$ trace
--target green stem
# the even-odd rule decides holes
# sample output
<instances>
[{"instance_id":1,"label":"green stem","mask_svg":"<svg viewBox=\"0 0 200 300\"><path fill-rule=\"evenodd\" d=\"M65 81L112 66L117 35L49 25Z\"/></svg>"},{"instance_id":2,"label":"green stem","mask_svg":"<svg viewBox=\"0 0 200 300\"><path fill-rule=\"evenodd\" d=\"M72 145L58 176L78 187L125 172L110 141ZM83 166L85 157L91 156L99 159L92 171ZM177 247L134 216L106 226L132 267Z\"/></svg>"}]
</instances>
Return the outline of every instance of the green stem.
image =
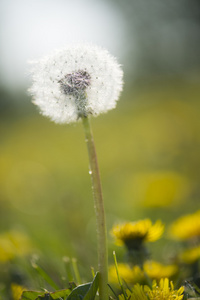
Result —
<instances>
[{"instance_id":1,"label":"green stem","mask_svg":"<svg viewBox=\"0 0 200 300\"><path fill-rule=\"evenodd\" d=\"M106 225L104 207L101 184L96 152L92 133L88 117L82 117L85 134L85 139L87 146L89 158L90 169L89 174L90 172L91 177L93 192L94 203L96 216L97 230L98 257L98 263L100 275L99 284L99 300L108 300L108 292L107 288L108 280L108 271L107 244L106 229Z\"/></svg>"},{"instance_id":2,"label":"green stem","mask_svg":"<svg viewBox=\"0 0 200 300\"><path fill-rule=\"evenodd\" d=\"M125 299L126 300L127 300L126 292L125 291L120 277L118 267L116 255L115 251L113 251L114 260L115 264L116 271L118 280L120 286Z\"/></svg>"},{"instance_id":3,"label":"green stem","mask_svg":"<svg viewBox=\"0 0 200 300\"><path fill-rule=\"evenodd\" d=\"M72 264L75 276L76 282L78 285L81 283L81 280L77 264L77 260L74 258L72 258Z\"/></svg>"}]
</instances>

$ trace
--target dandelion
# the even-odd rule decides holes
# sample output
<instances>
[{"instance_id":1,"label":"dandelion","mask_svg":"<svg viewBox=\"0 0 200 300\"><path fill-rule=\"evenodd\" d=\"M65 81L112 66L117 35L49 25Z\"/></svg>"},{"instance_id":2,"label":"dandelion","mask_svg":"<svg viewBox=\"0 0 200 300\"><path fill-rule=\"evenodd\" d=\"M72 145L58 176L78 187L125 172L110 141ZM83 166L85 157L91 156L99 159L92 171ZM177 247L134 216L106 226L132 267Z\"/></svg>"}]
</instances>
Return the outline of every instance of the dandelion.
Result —
<instances>
[{"instance_id":1,"label":"dandelion","mask_svg":"<svg viewBox=\"0 0 200 300\"><path fill-rule=\"evenodd\" d=\"M120 246L125 245L128 251L127 255L130 263L134 265L136 264L143 268L144 261L149 258L149 251L146 246L145 242L151 242L155 241L160 238L164 230L164 226L159 219L154 225L149 218L144 220L140 220L135 222L131 222L119 224L112 227L111 233L116 240L116 244Z\"/></svg>"},{"instance_id":2,"label":"dandelion","mask_svg":"<svg viewBox=\"0 0 200 300\"><path fill-rule=\"evenodd\" d=\"M21 299L22 292L25 291L25 288L22 286L15 283L13 283L11 284L11 288L12 296L13 300L17 300Z\"/></svg>"},{"instance_id":3,"label":"dandelion","mask_svg":"<svg viewBox=\"0 0 200 300\"><path fill-rule=\"evenodd\" d=\"M118 265L118 269L121 279L127 283L128 284L142 283L145 281L145 277L144 272L139 266L130 267L128 264L120 263ZM117 283L118 280L116 272L116 268L115 265L111 265L109 268L109 276L110 282L115 283Z\"/></svg>"},{"instance_id":4,"label":"dandelion","mask_svg":"<svg viewBox=\"0 0 200 300\"><path fill-rule=\"evenodd\" d=\"M178 273L178 266L174 264L166 265L160 263L155 261L146 261L144 264L144 271L148 276L150 278L155 280L159 280L166 277L169 278L173 276Z\"/></svg>"},{"instance_id":5,"label":"dandelion","mask_svg":"<svg viewBox=\"0 0 200 300\"><path fill-rule=\"evenodd\" d=\"M169 278L175 275L178 271L178 267L175 265L165 265L155 261L145 261L143 267L143 269L136 265L132 267L131 266L127 264L121 263L118 264L118 269L120 276L127 284L146 283L148 278L154 280L159 280L166 277ZM114 265L109 266L109 277L111 282L116 283L117 281L116 269Z\"/></svg>"},{"instance_id":6,"label":"dandelion","mask_svg":"<svg viewBox=\"0 0 200 300\"><path fill-rule=\"evenodd\" d=\"M197 211L197 212L183 216L178 219L173 223L172 224L169 230L170 235L174 238L178 239L179 240L192 240L196 241L200 239L200 210Z\"/></svg>"},{"instance_id":7,"label":"dandelion","mask_svg":"<svg viewBox=\"0 0 200 300\"><path fill-rule=\"evenodd\" d=\"M40 108L41 113L57 123L70 123L82 119L85 133L85 140L87 145L90 167L90 172L92 183L94 203L97 225L98 259L100 276L99 283L99 295L100 300L104 300L108 298L107 287L108 278L107 255L106 226L101 184L96 152L92 133L89 120L89 115L97 116L101 113L104 113L114 108L122 90L123 80L122 82L123 73L120 66L114 57L105 50L96 46L88 45L77 45L79 46L68 47L59 51L55 51L52 55L48 56L33 64L32 72L33 84L29 91L32 95L34 99L34 103Z\"/></svg>"},{"instance_id":8,"label":"dandelion","mask_svg":"<svg viewBox=\"0 0 200 300\"><path fill-rule=\"evenodd\" d=\"M142 287L140 284L136 284L133 288L131 292L131 290L126 290L127 299L129 300L149 300L149 299L144 291L143 285ZM126 300L126 297L125 299L124 295L119 295L119 300Z\"/></svg>"},{"instance_id":9,"label":"dandelion","mask_svg":"<svg viewBox=\"0 0 200 300\"><path fill-rule=\"evenodd\" d=\"M159 284L158 286L156 281L154 281L152 285L152 289L148 288L150 287L145 286L144 290L145 290L150 300L158 299L159 300L182 300L183 298L184 287L179 288L178 290L174 290L174 286L172 281L169 282L169 279L167 278L160 280Z\"/></svg>"},{"instance_id":10,"label":"dandelion","mask_svg":"<svg viewBox=\"0 0 200 300\"><path fill-rule=\"evenodd\" d=\"M32 63L32 74L33 82L32 86L29 90L34 99L34 103L40 108L41 113L57 123L69 123L77 121L80 117L90 115L96 116L106 112L114 108L121 92L123 83L123 73L120 66L114 57L109 54L106 50L96 46L86 44L68 47L61 50L56 51L40 60Z\"/></svg>"},{"instance_id":11,"label":"dandelion","mask_svg":"<svg viewBox=\"0 0 200 300\"><path fill-rule=\"evenodd\" d=\"M164 226L160 220L159 220L154 224L153 225L150 219L146 219L144 220L140 220L135 222L131 222L122 224L118 224L113 227L111 231L111 233L116 239L116 243L117 245L121 245L125 244L126 245L128 249L132 250L133 249L140 249L142 244L145 242L151 242L155 241L159 239L163 233L164 229Z\"/></svg>"},{"instance_id":12,"label":"dandelion","mask_svg":"<svg viewBox=\"0 0 200 300\"><path fill-rule=\"evenodd\" d=\"M132 290L128 290L126 291L127 297L127 299L132 300L182 300L183 298L184 287L179 288L178 290L174 290L174 286L172 280L170 283L168 278L160 279L159 286L156 281L154 281L151 288L148 286L142 286L138 284L135 285ZM118 300L125 300L125 299L124 295L120 295Z\"/></svg>"},{"instance_id":13,"label":"dandelion","mask_svg":"<svg viewBox=\"0 0 200 300\"><path fill-rule=\"evenodd\" d=\"M24 256L31 253L32 251L32 247L31 243L29 239L24 233L14 230L6 232L0 234L0 262L6 262L11 260L15 257L19 256Z\"/></svg>"},{"instance_id":14,"label":"dandelion","mask_svg":"<svg viewBox=\"0 0 200 300\"><path fill-rule=\"evenodd\" d=\"M195 246L197 247L190 248L183 251L180 255L180 257L181 261L182 261L187 264L191 264L197 262L199 260L200 256L200 246Z\"/></svg>"}]
</instances>

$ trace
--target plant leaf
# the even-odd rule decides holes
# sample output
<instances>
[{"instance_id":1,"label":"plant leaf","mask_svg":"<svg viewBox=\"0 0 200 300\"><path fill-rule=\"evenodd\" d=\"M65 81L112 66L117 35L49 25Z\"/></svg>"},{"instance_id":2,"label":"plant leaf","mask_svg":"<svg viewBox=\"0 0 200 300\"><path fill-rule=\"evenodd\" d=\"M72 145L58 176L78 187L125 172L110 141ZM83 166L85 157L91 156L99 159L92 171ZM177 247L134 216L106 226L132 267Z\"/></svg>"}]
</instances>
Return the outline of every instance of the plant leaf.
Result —
<instances>
[{"instance_id":1,"label":"plant leaf","mask_svg":"<svg viewBox=\"0 0 200 300\"><path fill-rule=\"evenodd\" d=\"M67 300L82 300L87 293L91 285L91 283L86 283L88 284L84 284L80 285L74 289L73 290L68 297Z\"/></svg>"},{"instance_id":2,"label":"plant leaf","mask_svg":"<svg viewBox=\"0 0 200 300\"><path fill-rule=\"evenodd\" d=\"M75 288L74 288L72 292L71 289L67 289L59 290L55 292L43 292L29 291L25 291L22 293L21 300L40 300L38 299L47 300L94 300L99 284L99 273L96 273L96 274L92 282L81 285Z\"/></svg>"},{"instance_id":3,"label":"plant leaf","mask_svg":"<svg viewBox=\"0 0 200 300\"><path fill-rule=\"evenodd\" d=\"M54 292L43 292L29 291L25 291L22 293L21 300L35 300L39 299L46 300L58 300L63 299L65 300L67 297L71 292L71 290L69 289L65 289Z\"/></svg>"},{"instance_id":4,"label":"plant leaf","mask_svg":"<svg viewBox=\"0 0 200 300\"><path fill-rule=\"evenodd\" d=\"M88 291L84 298L84 300L94 300L99 286L99 272L97 272Z\"/></svg>"},{"instance_id":5,"label":"plant leaf","mask_svg":"<svg viewBox=\"0 0 200 300\"><path fill-rule=\"evenodd\" d=\"M61 298L66 299L66 298L71 292L71 290L69 289L62 289L64 290L60 290L55 292L50 293L51 298L54 299L59 299Z\"/></svg>"},{"instance_id":6,"label":"plant leaf","mask_svg":"<svg viewBox=\"0 0 200 300\"><path fill-rule=\"evenodd\" d=\"M93 300L95 297L99 284L99 273L97 273L92 282L81 285L80 285L74 289L71 293L67 298L67 300Z\"/></svg>"},{"instance_id":7,"label":"plant leaf","mask_svg":"<svg viewBox=\"0 0 200 300\"><path fill-rule=\"evenodd\" d=\"M45 293L44 295L40 296L39 296L34 300L40 300L38 299L47 300L51 300L52 299L50 295L50 293Z\"/></svg>"},{"instance_id":8,"label":"plant leaf","mask_svg":"<svg viewBox=\"0 0 200 300\"><path fill-rule=\"evenodd\" d=\"M54 288L52 289L59 290L59 287L53 280L39 265L35 263L32 263L33 268L37 271L40 276L52 287Z\"/></svg>"},{"instance_id":9,"label":"plant leaf","mask_svg":"<svg viewBox=\"0 0 200 300\"><path fill-rule=\"evenodd\" d=\"M44 292L28 291L23 291L21 296L21 300L34 300L40 296L44 294Z\"/></svg>"}]
</instances>

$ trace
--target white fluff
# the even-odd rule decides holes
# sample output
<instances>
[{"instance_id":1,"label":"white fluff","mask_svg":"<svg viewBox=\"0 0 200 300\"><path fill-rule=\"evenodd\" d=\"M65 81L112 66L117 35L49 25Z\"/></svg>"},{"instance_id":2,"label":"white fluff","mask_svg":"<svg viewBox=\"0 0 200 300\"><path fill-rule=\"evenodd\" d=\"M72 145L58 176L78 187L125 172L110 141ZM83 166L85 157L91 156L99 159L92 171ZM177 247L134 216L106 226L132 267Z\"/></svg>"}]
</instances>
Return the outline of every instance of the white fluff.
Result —
<instances>
[{"instance_id":1,"label":"white fluff","mask_svg":"<svg viewBox=\"0 0 200 300\"><path fill-rule=\"evenodd\" d=\"M90 84L86 89L87 100L85 110L86 114L98 115L114 108L122 90L123 82L123 72L120 66L114 57L109 54L107 50L91 45L82 45L73 46L60 50L58 50L38 61L32 63L32 74L33 82L32 86L29 90L35 100L33 102L40 108L41 113L57 123L69 123L77 121L79 117L77 106L75 102L75 96L63 93L59 81L63 79L66 75L82 70L87 72L90 76L91 79Z\"/></svg>"}]
</instances>

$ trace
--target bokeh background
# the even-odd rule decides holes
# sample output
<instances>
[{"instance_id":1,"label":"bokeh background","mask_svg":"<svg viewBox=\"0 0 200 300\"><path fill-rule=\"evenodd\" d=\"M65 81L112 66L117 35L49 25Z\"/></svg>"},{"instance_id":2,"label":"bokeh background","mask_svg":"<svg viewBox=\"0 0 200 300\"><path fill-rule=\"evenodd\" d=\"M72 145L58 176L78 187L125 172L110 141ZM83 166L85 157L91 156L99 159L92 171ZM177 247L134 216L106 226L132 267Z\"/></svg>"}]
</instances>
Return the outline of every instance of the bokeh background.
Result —
<instances>
[{"instance_id":1,"label":"bokeh background","mask_svg":"<svg viewBox=\"0 0 200 300\"><path fill-rule=\"evenodd\" d=\"M92 119L92 123L101 173L108 227L108 232L113 224L119 221L133 221L145 218L160 219L166 224L166 232L163 239L154 245L153 256L162 259L170 255L177 246L168 237L167 228L168 224L183 214L192 213L200 208L199 202L200 192L199 182L200 174L200 102L200 2L196 0L112 0L42 0L1 0L0 5L0 188L0 245L1 277L10 280L22 278L26 281L30 268L30 256L25 262L20 256L20 263L11 263L10 258L15 256L9 248L11 239L20 253L29 253L38 255L46 269L53 274L62 274L62 256L77 257L82 275L90 273L89 266L96 266L96 251L95 222L92 195L88 170L88 160L81 123L70 125L57 125L41 116L26 91L31 84L28 61L39 58L55 49L76 42L91 42L104 47L117 57L124 70L124 90L116 109L107 114ZM112 250L116 248L109 234L109 260L112 261ZM4 288L3 282L0 287Z\"/></svg>"}]
</instances>

